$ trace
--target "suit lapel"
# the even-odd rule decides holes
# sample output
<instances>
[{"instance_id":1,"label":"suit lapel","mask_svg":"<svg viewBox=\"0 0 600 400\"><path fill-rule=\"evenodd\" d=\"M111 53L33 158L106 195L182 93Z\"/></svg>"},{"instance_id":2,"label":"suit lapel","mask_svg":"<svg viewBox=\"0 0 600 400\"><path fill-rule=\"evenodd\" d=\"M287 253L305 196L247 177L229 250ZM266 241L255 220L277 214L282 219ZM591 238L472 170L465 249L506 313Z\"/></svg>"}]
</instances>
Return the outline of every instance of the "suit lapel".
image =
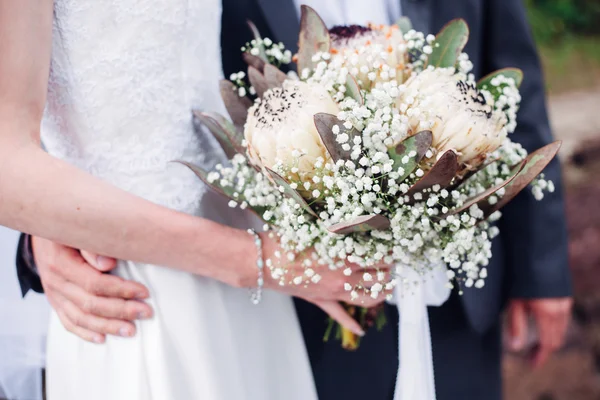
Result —
<instances>
[{"instance_id":1,"label":"suit lapel","mask_svg":"<svg viewBox=\"0 0 600 400\"><path fill-rule=\"evenodd\" d=\"M434 33L436 32L431 32L432 26L432 14L433 0L401 0L401 9L402 15L407 17L411 20L414 30L422 32L425 34Z\"/></svg>"},{"instance_id":2,"label":"suit lapel","mask_svg":"<svg viewBox=\"0 0 600 400\"><path fill-rule=\"evenodd\" d=\"M297 14L293 0L257 0L268 25L275 37L270 39L283 42L287 49L295 53L297 50L297 43L299 31L299 18Z\"/></svg>"}]
</instances>

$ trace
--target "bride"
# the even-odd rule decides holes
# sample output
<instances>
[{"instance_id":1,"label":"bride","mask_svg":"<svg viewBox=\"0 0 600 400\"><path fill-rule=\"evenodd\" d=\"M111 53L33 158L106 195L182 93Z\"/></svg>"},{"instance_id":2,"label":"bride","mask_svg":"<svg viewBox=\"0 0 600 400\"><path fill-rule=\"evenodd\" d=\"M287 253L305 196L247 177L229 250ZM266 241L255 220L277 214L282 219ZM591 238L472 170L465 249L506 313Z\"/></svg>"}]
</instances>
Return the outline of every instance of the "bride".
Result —
<instances>
[{"instance_id":1,"label":"bride","mask_svg":"<svg viewBox=\"0 0 600 400\"><path fill-rule=\"evenodd\" d=\"M134 339L109 337L103 347L92 343L96 338L86 327L70 324L78 315L52 315L48 353L48 394L50 400L106 399L117 400L178 399L242 400L316 399L316 395L306 353L290 296L298 296L313 302L349 328L360 332L360 328L336 303L344 297L341 277L323 267L321 284L310 286L279 286L265 276L266 293L261 304L253 306L246 290L257 285L257 261L260 257L253 236L244 230L256 224L250 217L231 211L224 201L206 192L190 171L169 161L180 159L206 165L220 160L221 152L211 139L194 135L190 110L196 108L220 111L218 81L221 75L219 39L221 0L55 0L1 0L0 7L0 225L122 260L116 272L121 276L141 282L149 288L156 317L139 323ZM262 235L263 252L266 259L277 251L276 242ZM375 305L371 298L359 298L354 303ZM48 152L41 150L40 137Z\"/></svg>"}]
</instances>

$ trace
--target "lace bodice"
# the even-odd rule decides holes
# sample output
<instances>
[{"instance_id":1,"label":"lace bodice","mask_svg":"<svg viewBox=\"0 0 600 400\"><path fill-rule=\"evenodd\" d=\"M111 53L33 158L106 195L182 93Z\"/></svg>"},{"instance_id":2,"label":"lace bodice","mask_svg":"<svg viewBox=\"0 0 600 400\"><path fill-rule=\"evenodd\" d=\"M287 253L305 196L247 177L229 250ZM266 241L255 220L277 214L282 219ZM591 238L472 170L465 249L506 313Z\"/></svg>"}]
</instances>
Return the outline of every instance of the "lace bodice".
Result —
<instances>
[{"instance_id":1,"label":"lace bodice","mask_svg":"<svg viewBox=\"0 0 600 400\"><path fill-rule=\"evenodd\" d=\"M47 105L42 125L42 141L50 153L126 190L157 203L188 213L194 213L205 189L193 174L184 167L170 162L179 158L205 165L223 154L210 135L199 137L194 133L191 115L192 108L221 111L222 106L218 90L218 81L221 76L220 36L221 0L56 0L52 57Z\"/></svg>"}]
</instances>

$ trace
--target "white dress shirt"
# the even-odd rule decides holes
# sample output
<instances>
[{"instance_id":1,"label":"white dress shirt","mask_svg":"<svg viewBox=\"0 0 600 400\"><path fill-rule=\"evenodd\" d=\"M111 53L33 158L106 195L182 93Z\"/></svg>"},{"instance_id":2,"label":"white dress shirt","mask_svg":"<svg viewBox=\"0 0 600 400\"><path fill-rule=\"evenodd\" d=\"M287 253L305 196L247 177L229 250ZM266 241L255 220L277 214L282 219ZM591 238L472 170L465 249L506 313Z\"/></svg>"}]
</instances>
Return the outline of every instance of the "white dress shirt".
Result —
<instances>
[{"instance_id":1,"label":"white dress shirt","mask_svg":"<svg viewBox=\"0 0 600 400\"><path fill-rule=\"evenodd\" d=\"M339 25L365 25L369 23L380 24L392 24L396 22L401 15L401 0L294 0L299 16L300 14L300 5L308 5L317 11L328 27Z\"/></svg>"}]
</instances>

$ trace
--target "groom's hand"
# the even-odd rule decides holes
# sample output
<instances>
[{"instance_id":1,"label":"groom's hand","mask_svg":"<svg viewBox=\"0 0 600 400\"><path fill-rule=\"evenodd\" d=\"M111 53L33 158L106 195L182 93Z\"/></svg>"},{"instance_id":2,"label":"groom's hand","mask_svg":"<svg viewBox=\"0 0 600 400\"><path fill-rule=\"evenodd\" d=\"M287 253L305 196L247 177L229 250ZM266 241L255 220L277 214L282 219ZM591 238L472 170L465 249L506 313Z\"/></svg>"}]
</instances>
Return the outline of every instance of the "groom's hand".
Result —
<instances>
[{"instance_id":1,"label":"groom's hand","mask_svg":"<svg viewBox=\"0 0 600 400\"><path fill-rule=\"evenodd\" d=\"M148 289L139 283L130 281L105 273L110 271L116 267L116 260L73 249L38 237L32 237L32 247L35 260L47 298L67 330L88 341L99 343L104 343L106 334L128 337L135 335L136 328L132 321L152 317L152 308L139 300L147 298L149 294Z\"/></svg>"},{"instance_id":2,"label":"groom's hand","mask_svg":"<svg viewBox=\"0 0 600 400\"><path fill-rule=\"evenodd\" d=\"M572 298L549 298L545 299L514 299L510 302L508 310L508 317L510 345L513 351L524 351L529 334L529 316L533 317L536 325L538 340L538 344L533 354L532 362L535 367L539 367L545 363L553 352L557 350L563 345L571 315L571 310L573 302Z\"/></svg>"}]
</instances>

